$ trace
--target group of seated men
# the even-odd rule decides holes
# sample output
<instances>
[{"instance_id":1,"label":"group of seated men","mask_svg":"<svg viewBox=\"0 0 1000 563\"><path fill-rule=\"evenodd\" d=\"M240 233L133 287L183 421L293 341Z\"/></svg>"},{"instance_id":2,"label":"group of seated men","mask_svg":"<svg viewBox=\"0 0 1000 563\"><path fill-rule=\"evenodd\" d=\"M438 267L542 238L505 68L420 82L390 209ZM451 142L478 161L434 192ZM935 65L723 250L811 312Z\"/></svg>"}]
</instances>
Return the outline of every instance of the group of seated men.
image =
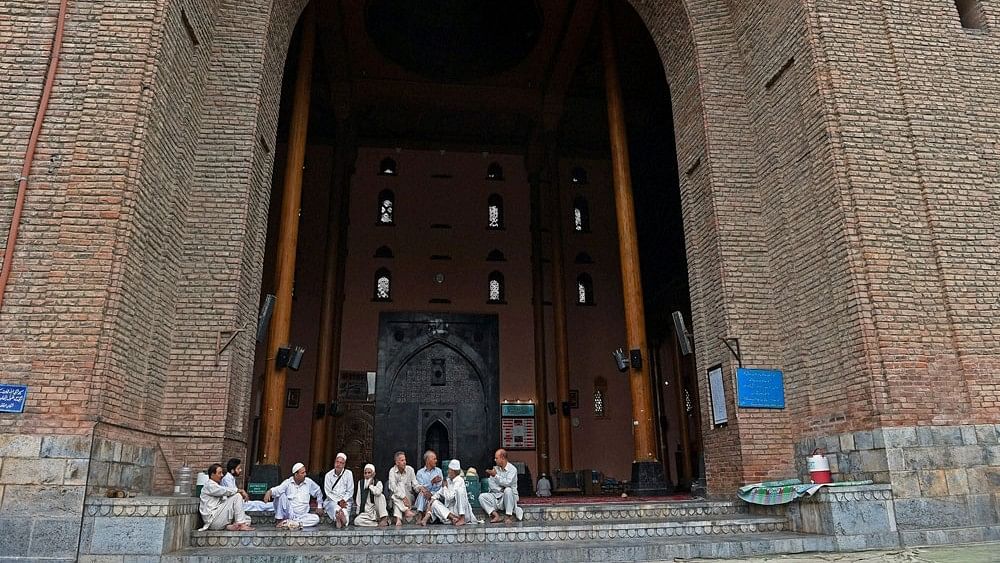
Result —
<instances>
[{"instance_id":1,"label":"group of seated men","mask_svg":"<svg viewBox=\"0 0 1000 563\"><path fill-rule=\"evenodd\" d=\"M230 459L225 472L220 464L212 464L208 470L209 481L202 487L200 511L204 522L203 529L240 531L253 530L247 511L274 511L278 529L296 529L318 525L323 514L328 514L338 529L352 524L359 526L388 526L391 515L397 528L415 520L422 527L433 521L448 522L455 526L477 522L470 503L460 461L454 458L449 462L447 479L437 465L437 454L429 449L423 456L424 466L415 472L408 464L404 452L395 452L393 466L388 472L387 489L377 478L373 464L365 465L363 478L355 482L351 470L346 469L347 455L337 453L334 468L325 475L323 489L309 478L304 464L296 463L289 478L265 492L263 501L250 501L246 491L238 488L236 479L243 473L240 459ZM480 504L493 523L503 522L510 523L523 517L523 510L518 506L517 469L507 458L506 450L500 449L495 452L495 466L487 471L489 489L478 496ZM317 502L315 511L310 510L312 498Z\"/></svg>"}]
</instances>

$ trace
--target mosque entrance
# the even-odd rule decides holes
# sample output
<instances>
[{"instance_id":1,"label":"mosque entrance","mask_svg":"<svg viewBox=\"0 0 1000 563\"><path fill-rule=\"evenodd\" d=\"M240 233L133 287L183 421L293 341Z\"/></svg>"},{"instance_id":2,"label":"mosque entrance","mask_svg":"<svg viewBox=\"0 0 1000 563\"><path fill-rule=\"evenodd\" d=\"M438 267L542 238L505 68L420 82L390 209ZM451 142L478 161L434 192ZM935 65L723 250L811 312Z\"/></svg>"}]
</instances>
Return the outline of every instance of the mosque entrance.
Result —
<instances>
[{"instance_id":1,"label":"mosque entrance","mask_svg":"<svg viewBox=\"0 0 1000 563\"><path fill-rule=\"evenodd\" d=\"M377 467L390 467L395 451L405 451L413 466L419 466L423 451L433 449L440 459L459 458L465 466L484 467L492 458L492 445L499 442L499 370L498 321L495 315L425 313L387 313L380 314L378 365L376 383L374 456Z\"/></svg>"}]
</instances>

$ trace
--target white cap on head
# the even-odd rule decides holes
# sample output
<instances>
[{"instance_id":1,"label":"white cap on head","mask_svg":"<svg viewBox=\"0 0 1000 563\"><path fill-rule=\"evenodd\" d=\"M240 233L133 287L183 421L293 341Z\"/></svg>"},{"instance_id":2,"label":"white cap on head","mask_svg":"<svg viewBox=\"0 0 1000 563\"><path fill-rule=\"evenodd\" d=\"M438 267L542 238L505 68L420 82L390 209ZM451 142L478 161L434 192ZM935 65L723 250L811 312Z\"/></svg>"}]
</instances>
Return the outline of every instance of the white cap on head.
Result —
<instances>
[{"instance_id":1,"label":"white cap on head","mask_svg":"<svg viewBox=\"0 0 1000 563\"><path fill-rule=\"evenodd\" d=\"M364 466L364 471L368 471L369 469L373 472L375 471L375 467L373 464L369 463Z\"/></svg>"},{"instance_id":2,"label":"white cap on head","mask_svg":"<svg viewBox=\"0 0 1000 563\"><path fill-rule=\"evenodd\" d=\"M346 454L345 454L342 452L341 452L336 455L336 459L344 458L343 459L346 463L347 458Z\"/></svg>"},{"instance_id":3,"label":"white cap on head","mask_svg":"<svg viewBox=\"0 0 1000 563\"><path fill-rule=\"evenodd\" d=\"M457 459L453 459L449 461L448 470L461 471L461 465L459 460Z\"/></svg>"},{"instance_id":4,"label":"white cap on head","mask_svg":"<svg viewBox=\"0 0 1000 563\"><path fill-rule=\"evenodd\" d=\"M303 468L304 468L304 464L300 462L293 465L292 470L292 475L293 475Z\"/></svg>"}]
</instances>

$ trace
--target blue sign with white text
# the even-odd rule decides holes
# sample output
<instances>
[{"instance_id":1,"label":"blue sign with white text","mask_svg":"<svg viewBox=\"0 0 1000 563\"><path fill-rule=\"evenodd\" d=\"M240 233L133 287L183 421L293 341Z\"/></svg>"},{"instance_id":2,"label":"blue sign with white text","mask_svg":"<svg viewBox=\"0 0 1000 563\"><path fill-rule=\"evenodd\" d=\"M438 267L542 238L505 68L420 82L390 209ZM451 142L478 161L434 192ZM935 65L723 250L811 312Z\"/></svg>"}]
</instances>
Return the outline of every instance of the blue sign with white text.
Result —
<instances>
[{"instance_id":1,"label":"blue sign with white text","mask_svg":"<svg viewBox=\"0 0 1000 563\"><path fill-rule=\"evenodd\" d=\"M0 413L23 413L27 395L27 386L22 385L0 384Z\"/></svg>"},{"instance_id":2,"label":"blue sign with white text","mask_svg":"<svg viewBox=\"0 0 1000 563\"><path fill-rule=\"evenodd\" d=\"M743 368L737 368L737 406L747 408L764 408L781 409L785 408L784 388L782 371L778 370Z\"/></svg>"}]
</instances>

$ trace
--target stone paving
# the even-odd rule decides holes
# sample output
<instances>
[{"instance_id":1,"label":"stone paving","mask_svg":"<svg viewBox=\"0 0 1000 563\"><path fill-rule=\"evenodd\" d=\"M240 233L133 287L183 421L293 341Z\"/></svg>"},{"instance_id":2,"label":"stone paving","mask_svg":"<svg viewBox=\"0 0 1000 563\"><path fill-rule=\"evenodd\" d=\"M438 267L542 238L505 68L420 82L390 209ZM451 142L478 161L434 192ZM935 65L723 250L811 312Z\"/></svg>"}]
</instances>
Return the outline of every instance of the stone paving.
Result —
<instances>
[{"instance_id":1,"label":"stone paving","mask_svg":"<svg viewBox=\"0 0 1000 563\"><path fill-rule=\"evenodd\" d=\"M1000 543L979 544L939 547L929 547L842 553L819 553L780 555L771 555L740 559L676 559L673 561L724 563L820 563L824 562L837 563L985 563L1000 562Z\"/></svg>"}]
</instances>

